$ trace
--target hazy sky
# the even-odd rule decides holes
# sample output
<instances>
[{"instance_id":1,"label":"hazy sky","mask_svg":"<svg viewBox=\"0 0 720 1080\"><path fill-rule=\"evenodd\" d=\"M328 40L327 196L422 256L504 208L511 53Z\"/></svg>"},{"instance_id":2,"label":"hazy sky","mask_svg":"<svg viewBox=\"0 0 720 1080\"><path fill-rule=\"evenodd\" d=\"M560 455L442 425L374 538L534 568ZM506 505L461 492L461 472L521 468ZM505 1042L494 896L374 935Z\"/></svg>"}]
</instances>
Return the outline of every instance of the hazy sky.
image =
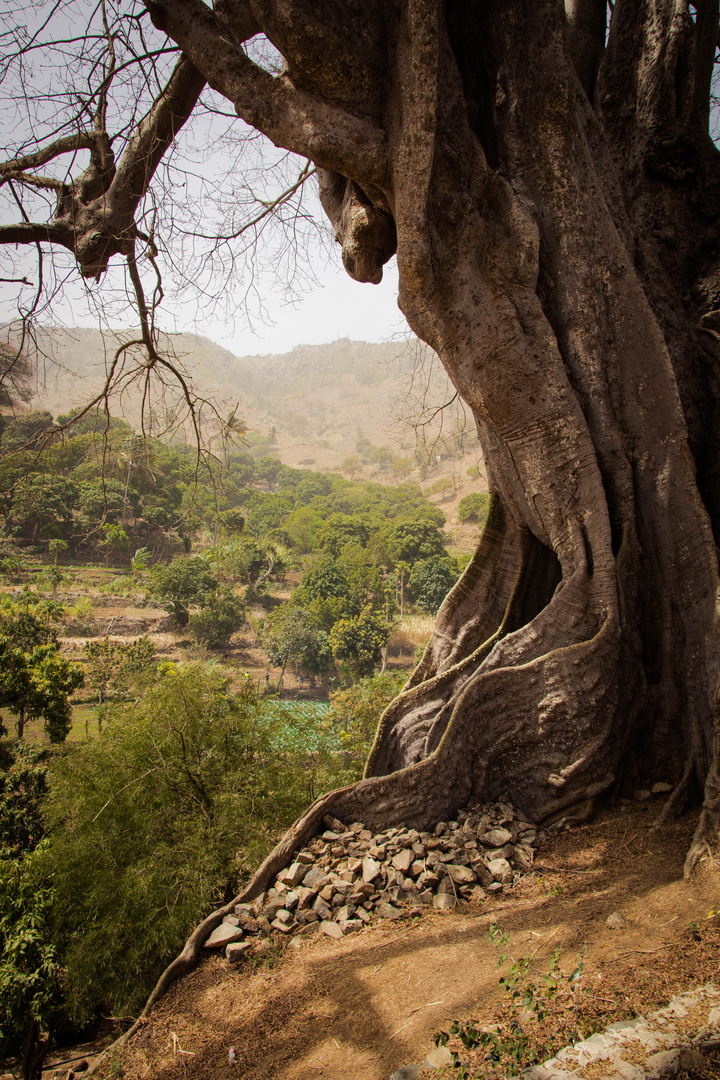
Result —
<instances>
[{"instance_id":1,"label":"hazy sky","mask_svg":"<svg viewBox=\"0 0 720 1080\"><path fill-rule=\"evenodd\" d=\"M403 336L407 330L407 324L397 305L397 270L395 258L386 267L381 285L363 284L353 281L347 274L338 259L338 265L330 265L316 272L320 283L297 302L290 304L274 291L268 291L263 300L269 309L273 325L256 324L252 330L247 328L230 330L220 322L214 322L202 330L203 335L210 337L237 355L249 355L286 352L299 344L320 344L343 338L376 342Z\"/></svg>"}]
</instances>

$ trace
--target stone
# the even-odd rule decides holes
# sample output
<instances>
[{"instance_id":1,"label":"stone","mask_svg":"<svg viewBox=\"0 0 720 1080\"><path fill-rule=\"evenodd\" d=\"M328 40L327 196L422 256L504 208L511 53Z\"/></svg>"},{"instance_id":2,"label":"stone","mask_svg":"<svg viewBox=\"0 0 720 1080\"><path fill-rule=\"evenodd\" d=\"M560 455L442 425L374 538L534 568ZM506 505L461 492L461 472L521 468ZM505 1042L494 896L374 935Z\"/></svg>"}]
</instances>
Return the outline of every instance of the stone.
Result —
<instances>
[{"instance_id":1,"label":"stone","mask_svg":"<svg viewBox=\"0 0 720 1080\"><path fill-rule=\"evenodd\" d=\"M418 1065L408 1064L398 1069L391 1075L390 1080L418 1080L422 1067Z\"/></svg>"},{"instance_id":2,"label":"stone","mask_svg":"<svg viewBox=\"0 0 720 1080\"><path fill-rule=\"evenodd\" d=\"M293 921L289 922L289 923L279 918L275 918L270 924L272 929L285 934L290 933L294 927Z\"/></svg>"},{"instance_id":3,"label":"stone","mask_svg":"<svg viewBox=\"0 0 720 1080\"><path fill-rule=\"evenodd\" d=\"M485 890L480 886L477 885L469 891L468 899L474 902L482 902L487 898Z\"/></svg>"},{"instance_id":4,"label":"stone","mask_svg":"<svg viewBox=\"0 0 720 1080\"><path fill-rule=\"evenodd\" d=\"M664 782L657 782L652 786L651 791L652 794L665 794L670 793L673 789L672 785L668 783Z\"/></svg>"},{"instance_id":5,"label":"stone","mask_svg":"<svg viewBox=\"0 0 720 1080\"><path fill-rule=\"evenodd\" d=\"M257 920L259 928L263 934L267 937L269 937L271 932L271 925L269 919L261 915Z\"/></svg>"},{"instance_id":6,"label":"stone","mask_svg":"<svg viewBox=\"0 0 720 1080\"><path fill-rule=\"evenodd\" d=\"M451 864L447 866L447 874L456 885L463 885L474 884L476 880L476 876L472 869L459 864Z\"/></svg>"},{"instance_id":7,"label":"stone","mask_svg":"<svg viewBox=\"0 0 720 1080\"><path fill-rule=\"evenodd\" d=\"M445 1046L440 1046L431 1051L426 1057L424 1063L424 1068L438 1069L453 1065L453 1056L450 1050Z\"/></svg>"},{"instance_id":8,"label":"stone","mask_svg":"<svg viewBox=\"0 0 720 1080\"><path fill-rule=\"evenodd\" d=\"M238 926L240 925L240 920L238 916L233 914L224 916L223 922L231 925Z\"/></svg>"},{"instance_id":9,"label":"stone","mask_svg":"<svg viewBox=\"0 0 720 1080\"><path fill-rule=\"evenodd\" d=\"M282 909L277 912L275 921L285 925L288 925L293 922L293 915L288 909Z\"/></svg>"},{"instance_id":10,"label":"stone","mask_svg":"<svg viewBox=\"0 0 720 1080\"><path fill-rule=\"evenodd\" d=\"M425 871L425 863L423 859L419 859L412 862L409 871L410 877L416 878Z\"/></svg>"},{"instance_id":11,"label":"stone","mask_svg":"<svg viewBox=\"0 0 720 1080\"><path fill-rule=\"evenodd\" d=\"M307 866L311 866L314 861L314 857L312 853L308 851L300 851L296 856L296 861L302 864Z\"/></svg>"},{"instance_id":12,"label":"stone","mask_svg":"<svg viewBox=\"0 0 720 1080\"><path fill-rule=\"evenodd\" d=\"M327 829L335 832L341 834L345 832L345 827L343 823L336 818L330 815L325 815L323 818L323 823Z\"/></svg>"},{"instance_id":13,"label":"stone","mask_svg":"<svg viewBox=\"0 0 720 1080\"><path fill-rule=\"evenodd\" d=\"M322 920L319 925L320 931L331 938L338 940L343 937L343 931L340 925L336 922L328 920Z\"/></svg>"},{"instance_id":14,"label":"stone","mask_svg":"<svg viewBox=\"0 0 720 1080\"><path fill-rule=\"evenodd\" d=\"M391 862L394 868L404 874L408 872L413 862L413 854L412 850L406 848L401 851L392 857Z\"/></svg>"},{"instance_id":15,"label":"stone","mask_svg":"<svg viewBox=\"0 0 720 1080\"><path fill-rule=\"evenodd\" d=\"M515 848L512 858L516 866L521 870L528 871L532 866L534 859L534 851L528 846L518 844Z\"/></svg>"},{"instance_id":16,"label":"stone","mask_svg":"<svg viewBox=\"0 0 720 1080\"><path fill-rule=\"evenodd\" d=\"M364 925L362 921L358 919L352 918L353 919L343 920L338 919L338 923L344 934L356 932L362 929Z\"/></svg>"},{"instance_id":17,"label":"stone","mask_svg":"<svg viewBox=\"0 0 720 1080\"><path fill-rule=\"evenodd\" d=\"M314 899L316 894L315 890L303 886L299 886L296 892L298 900L297 906L301 910L310 906Z\"/></svg>"},{"instance_id":18,"label":"stone","mask_svg":"<svg viewBox=\"0 0 720 1080\"><path fill-rule=\"evenodd\" d=\"M637 789L633 792L635 800L642 802L649 800L651 798L651 794L650 790L646 789Z\"/></svg>"},{"instance_id":19,"label":"stone","mask_svg":"<svg viewBox=\"0 0 720 1080\"><path fill-rule=\"evenodd\" d=\"M617 930L625 928L627 925L627 920L618 912L612 912L606 920L606 924L610 930Z\"/></svg>"},{"instance_id":20,"label":"stone","mask_svg":"<svg viewBox=\"0 0 720 1080\"><path fill-rule=\"evenodd\" d=\"M248 917L249 918L241 917L239 925L243 929L245 933L254 934L258 933L260 928L256 919Z\"/></svg>"},{"instance_id":21,"label":"stone","mask_svg":"<svg viewBox=\"0 0 720 1080\"><path fill-rule=\"evenodd\" d=\"M512 835L509 830L502 828L493 828L486 832L479 838L484 845L494 848L499 848L509 843L512 839Z\"/></svg>"},{"instance_id":22,"label":"stone","mask_svg":"<svg viewBox=\"0 0 720 1080\"><path fill-rule=\"evenodd\" d=\"M363 907L358 907L356 913L356 917L366 924L371 921L371 917L368 911Z\"/></svg>"},{"instance_id":23,"label":"stone","mask_svg":"<svg viewBox=\"0 0 720 1080\"><path fill-rule=\"evenodd\" d=\"M332 915L331 909L328 905L322 898L318 897L313 905L313 909L321 920L327 920L331 919Z\"/></svg>"},{"instance_id":24,"label":"stone","mask_svg":"<svg viewBox=\"0 0 720 1080\"><path fill-rule=\"evenodd\" d=\"M263 918L272 921L272 919L276 917L277 912L284 907L284 897L275 896L264 907L261 914Z\"/></svg>"},{"instance_id":25,"label":"stone","mask_svg":"<svg viewBox=\"0 0 720 1080\"><path fill-rule=\"evenodd\" d=\"M225 956L230 963L236 963L242 960L253 947L253 942L235 942L227 944L225 951Z\"/></svg>"},{"instance_id":26,"label":"stone","mask_svg":"<svg viewBox=\"0 0 720 1080\"><path fill-rule=\"evenodd\" d=\"M513 872L509 862L503 858L490 860L486 866L495 881L504 884L512 883Z\"/></svg>"},{"instance_id":27,"label":"stone","mask_svg":"<svg viewBox=\"0 0 720 1080\"><path fill-rule=\"evenodd\" d=\"M354 904L344 904L338 908L336 917L338 922L346 922L349 920L353 919L357 909Z\"/></svg>"},{"instance_id":28,"label":"stone","mask_svg":"<svg viewBox=\"0 0 720 1080\"><path fill-rule=\"evenodd\" d=\"M379 903L376 909L377 915L383 919L392 920L397 919L402 917L403 913L401 910L388 901Z\"/></svg>"},{"instance_id":29,"label":"stone","mask_svg":"<svg viewBox=\"0 0 720 1080\"><path fill-rule=\"evenodd\" d=\"M319 867L315 866L308 871L303 879L303 886L307 888L311 887L318 890L326 885L329 880L324 870Z\"/></svg>"},{"instance_id":30,"label":"stone","mask_svg":"<svg viewBox=\"0 0 720 1080\"><path fill-rule=\"evenodd\" d=\"M321 924L319 920L306 923L305 925L297 929L295 937L306 937L315 934L320 928Z\"/></svg>"},{"instance_id":31,"label":"stone","mask_svg":"<svg viewBox=\"0 0 720 1080\"><path fill-rule=\"evenodd\" d=\"M308 866L298 861L291 863L290 867L283 871L278 876L278 880L289 888L293 888L301 883L308 871L307 867Z\"/></svg>"},{"instance_id":32,"label":"stone","mask_svg":"<svg viewBox=\"0 0 720 1080\"><path fill-rule=\"evenodd\" d=\"M452 893L438 892L433 898L433 906L435 909L440 911L453 909L457 905L457 901L455 897Z\"/></svg>"},{"instance_id":33,"label":"stone","mask_svg":"<svg viewBox=\"0 0 720 1080\"><path fill-rule=\"evenodd\" d=\"M363 861L362 866L362 873L363 881L368 882L373 882L380 876L381 870L380 864L374 859L370 857L366 857Z\"/></svg>"},{"instance_id":34,"label":"stone","mask_svg":"<svg viewBox=\"0 0 720 1080\"><path fill-rule=\"evenodd\" d=\"M292 890L288 890L284 897L284 908L289 911L294 911L297 906L298 906L299 900L297 893Z\"/></svg>"},{"instance_id":35,"label":"stone","mask_svg":"<svg viewBox=\"0 0 720 1080\"><path fill-rule=\"evenodd\" d=\"M242 938L244 932L237 926L224 922L217 926L204 942L203 947L208 949L223 947Z\"/></svg>"},{"instance_id":36,"label":"stone","mask_svg":"<svg viewBox=\"0 0 720 1080\"><path fill-rule=\"evenodd\" d=\"M247 918L251 917L251 913L252 905L249 903L240 903L234 906L234 913L238 916Z\"/></svg>"},{"instance_id":37,"label":"stone","mask_svg":"<svg viewBox=\"0 0 720 1080\"><path fill-rule=\"evenodd\" d=\"M504 887L502 882L498 881L494 881L485 888L488 893L498 893L502 891Z\"/></svg>"}]
</instances>

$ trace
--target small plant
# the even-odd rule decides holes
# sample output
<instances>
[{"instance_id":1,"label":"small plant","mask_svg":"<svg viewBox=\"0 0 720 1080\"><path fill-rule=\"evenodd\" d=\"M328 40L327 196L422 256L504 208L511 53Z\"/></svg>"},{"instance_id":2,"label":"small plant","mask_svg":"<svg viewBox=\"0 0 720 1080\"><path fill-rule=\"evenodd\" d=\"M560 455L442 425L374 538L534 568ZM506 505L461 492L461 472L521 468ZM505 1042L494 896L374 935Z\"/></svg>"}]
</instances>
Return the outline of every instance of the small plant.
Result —
<instances>
[{"instance_id":1,"label":"small plant","mask_svg":"<svg viewBox=\"0 0 720 1080\"><path fill-rule=\"evenodd\" d=\"M481 1028L472 1022L453 1022L448 1032L441 1032L435 1037L436 1045L445 1045L451 1036L456 1036L467 1050L485 1050L484 1062L509 1076L551 1055L554 1048L538 1026L550 1015L567 1016L568 1011L576 1011L577 996L584 971L583 950L573 971L567 976L560 968L560 948L553 951L547 971L534 980L528 975L535 956L527 953L515 960L510 951L510 936L492 923L488 936L498 953L497 969L509 966L498 982L504 992L506 1016L501 1023L491 1030ZM454 1064L461 1069L456 1075L462 1080L471 1076L455 1054Z\"/></svg>"}]
</instances>

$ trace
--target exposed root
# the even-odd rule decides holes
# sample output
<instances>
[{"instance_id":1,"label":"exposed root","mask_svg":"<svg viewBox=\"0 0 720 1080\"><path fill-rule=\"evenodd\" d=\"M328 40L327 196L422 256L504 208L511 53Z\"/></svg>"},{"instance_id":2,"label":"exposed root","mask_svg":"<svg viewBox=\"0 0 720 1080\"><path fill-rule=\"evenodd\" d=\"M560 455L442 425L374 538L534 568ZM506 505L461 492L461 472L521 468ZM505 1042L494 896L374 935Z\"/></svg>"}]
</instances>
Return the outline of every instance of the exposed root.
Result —
<instances>
[{"instance_id":1,"label":"exposed root","mask_svg":"<svg viewBox=\"0 0 720 1080\"><path fill-rule=\"evenodd\" d=\"M665 824L682 796L686 793L693 768L694 759L691 753L687 759L682 776L678 783L671 793L651 826L651 831L655 831Z\"/></svg>"}]
</instances>

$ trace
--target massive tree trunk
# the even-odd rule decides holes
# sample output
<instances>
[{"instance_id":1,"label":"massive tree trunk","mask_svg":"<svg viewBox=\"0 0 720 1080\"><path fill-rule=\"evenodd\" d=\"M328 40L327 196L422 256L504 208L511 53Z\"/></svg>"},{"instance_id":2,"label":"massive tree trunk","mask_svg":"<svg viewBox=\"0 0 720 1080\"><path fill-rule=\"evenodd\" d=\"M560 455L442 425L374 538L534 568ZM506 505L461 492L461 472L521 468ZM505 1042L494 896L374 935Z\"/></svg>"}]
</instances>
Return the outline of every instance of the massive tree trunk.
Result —
<instances>
[{"instance_id":1,"label":"massive tree trunk","mask_svg":"<svg viewBox=\"0 0 720 1080\"><path fill-rule=\"evenodd\" d=\"M422 662L382 719L364 780L313 807L291 836L300 843L322 810L376 824L429 824L469 801L507 794L537 821L584 816L620 786L671 782L677 802L704 794L705 806L689 864L717 818L720 790L715 753L719 654L717 537L720 533L720 276L718 272L720 160L708 134L710 91L718 32L718 1L616 0L608 27L605 0L344 0L223 0L213 12L199 0L145 0L155 23L181 47L189 61L177 89L179 114L189 114L203 79L233 102L239 115L280 145L309 157L319 168L322 203L336 230L348 273L362 281L380 281L383 263L397 250L401 307L415 333L435 349L476 420L494 500L476 557L444 603ZM251 62L241 42L262 31L286 59L284 74L275 77ZM177 126L164 117L167 139Z\"/></svg>"},{"instance_id":2,"label":"massive tree trunk","mask_svg":"<svg viewBox=\"0 0 720 1080\"><path fill-rule=\"evenodd\" d=\"M273 84L238 57L209 58L219 25L185 0L152 11L211 83L232 98L240 114L281 144L306 153L321 167L321 197L338 235L349 274L376 282L389 255L397 249L401 307L416 334L435 349L475 418L495 499L477 554L444 604L423 661L382 719L363 782L326 803L341 819L428 824L470 800L507 794L537 821L588 815L600 797L626 784L672 783L683 797L707 793L699 842L716 815L715 720L719 660L717 533L720 528L718 476L718 225L720 164L708 134L709 93L718 27L717 0L700 5L694 20L685 0L617 0L607 34L604 0L500 0L444 5L437 0L333 4L262 0L227 8L229 23L247 9L286 59L286 73Z\"/></svg>"}]
</instances>

